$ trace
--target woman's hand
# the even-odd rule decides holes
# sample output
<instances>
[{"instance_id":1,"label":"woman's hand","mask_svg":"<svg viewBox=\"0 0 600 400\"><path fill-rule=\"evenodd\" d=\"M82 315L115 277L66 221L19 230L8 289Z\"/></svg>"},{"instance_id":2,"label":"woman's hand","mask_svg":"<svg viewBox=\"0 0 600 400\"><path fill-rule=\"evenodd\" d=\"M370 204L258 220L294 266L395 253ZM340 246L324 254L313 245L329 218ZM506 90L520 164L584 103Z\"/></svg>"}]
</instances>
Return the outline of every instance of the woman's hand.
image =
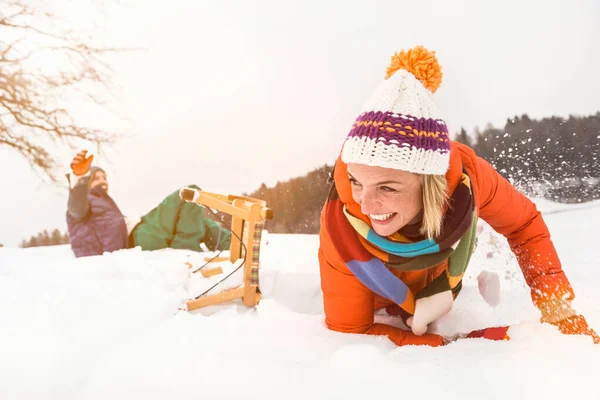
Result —
<instances>
[{"instance_id":1,"label":"woman's hand","mask_svg":"<svg viewBox=\"0 0 600 400\"><path fill-rule=\"evenodd\" d=\"M554 323L552 324L558 327L561 333L569 335L586 335L592 337L595 344L600 344L600 336L591 328L589 326L585 318L581 315L575 315Z\"/></svg>"},{"instance_id":2,"label":"woman's hand","mask_svg":"<svg viewBox=\"0 0 600 400\"><path fill-rule=\"evenodd\" d=\"M75 175L80 176L86 174L89 170L94 156L92 155L86 158L87 150L82 150L75 156L71 162L70 166L72 170Z\"/></svg>"},{"instance_id":3,"label":"woman's hand","mask_svg":"<svg viewBox=\"0 0 600 400\"><path fill-rule=\"evenodd\" d=\"M546 301L538 305L542 315L541 322L546 322L558 327L561 333L569 335L586 335L592 337L595 344L600 344L600 338L596 332L590 328L585 318L577 313L573 307L570 299L559 298Z\"/></svg>"}]
</instances>

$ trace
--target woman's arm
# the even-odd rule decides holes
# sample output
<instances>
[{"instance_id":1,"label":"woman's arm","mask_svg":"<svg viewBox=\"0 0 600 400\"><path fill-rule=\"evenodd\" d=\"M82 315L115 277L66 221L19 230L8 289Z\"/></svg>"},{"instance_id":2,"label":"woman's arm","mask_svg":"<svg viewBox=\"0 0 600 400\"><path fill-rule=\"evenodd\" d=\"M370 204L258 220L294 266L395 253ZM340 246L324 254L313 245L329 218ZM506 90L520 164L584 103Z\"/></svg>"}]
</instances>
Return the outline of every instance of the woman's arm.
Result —
<instances>
[{"instance_id":1,"label":"woman's arm","mask_svg":"<svg viewBox=\"0 0 600 400\"><path fill-rule=\"evenodd\" d=\"M87 156L87 150L82 150L75 155L70 164L71 173L67 174L70 189L68 203L67 214L77 222L85 218L89 211L88 195L90 175L90 166L95 156L91 155Z\"/></svg>"},{"instance_id":2,"label":"woman's arm","mask_svg":"<svg viewBox=\"0 0 600 400\"><path fill-rule=\"evenodd\" d=\"M89 172L84 175L78 176L72 173L68 175L67 174L70 186L67 213L76 221L81 221L89 214L88 189L88 185L90 177Z\"/></svg>"},{"instance_id":3,"label":"woman's arm","mask_svg":"<svg viewBox=\"0 0 600 400\"><path fill-rule=\"evenodd\" d=\"M511 248L517 259L526 281L530 288L533 301L539 307L545 302L560 299L574 299L574 292L567 278L562 269L558 255L551 239L550 234L541 214L533 202L517 190L486 161L477 156L477 164L478 192L480 208L480 217L491 225L493 229L506 237Z\"/></svg>"},{"instance_id":4,"label":"woman's arm","mask_svg":"<svg viewBox=\"0 0 600 400\"><path fill-rule=\"evenodd\" d=\"M555 324L563 334L584 334L592 337L595 343L600 343L600 337L588 326L587 321L572 308L571 303L575 296L574 292L563 270L556 250L551 240L550 234L541 214L533 202L519 192L488 163L480 157L476 157L476 166L480 200L480 217L490 224L494 230L506 237L510 246L518 261L526 281L531 290L531 296L534 303L541 311L542 321Z\"/></svg>"}]
</instances>

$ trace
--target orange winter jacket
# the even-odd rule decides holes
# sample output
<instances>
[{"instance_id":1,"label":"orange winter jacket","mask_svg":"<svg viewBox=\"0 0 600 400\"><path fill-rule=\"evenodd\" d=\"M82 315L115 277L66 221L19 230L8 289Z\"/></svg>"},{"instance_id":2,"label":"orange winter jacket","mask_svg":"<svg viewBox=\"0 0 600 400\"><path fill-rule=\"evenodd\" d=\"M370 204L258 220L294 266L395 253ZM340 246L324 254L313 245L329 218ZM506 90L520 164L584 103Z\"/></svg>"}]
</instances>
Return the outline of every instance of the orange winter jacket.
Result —
<instances>
[{"instance_id":1,"label":"orange winter jacket","mask_svg":"<svg viewBox=\"0 0 600 400\"><path fill-rule=\"evenodd\" d=\"M450 165L446 175L450 193L454 190L461 178L463 166L470 178L475 199L477 215L485 221L497 232L505 236L518 261L526 281L530 288L533 301L538 307L548 300L559 298L574 297L573 291L563 271L547 227L534 203L518 191L488 163L467 146L456 142L451 142ZM442 338L437 335L418 336L393 326L374 322L374 312L382 307L394 306L393 302L374 293L355 277L342 260L327 232L326 206L321 215L319 258L322 290L324 295L325 321L329 329L342 332L381 335L386 335L397 345L418 344L442 345ZM415 294L447 269L445 263L425 270L405 272L391 269ZM349 186L337 183L347 179L346 165L338 159L334 175L340 199L349 207L356 210L357 206L352 199Z\"/></svg>"}]
</instances>

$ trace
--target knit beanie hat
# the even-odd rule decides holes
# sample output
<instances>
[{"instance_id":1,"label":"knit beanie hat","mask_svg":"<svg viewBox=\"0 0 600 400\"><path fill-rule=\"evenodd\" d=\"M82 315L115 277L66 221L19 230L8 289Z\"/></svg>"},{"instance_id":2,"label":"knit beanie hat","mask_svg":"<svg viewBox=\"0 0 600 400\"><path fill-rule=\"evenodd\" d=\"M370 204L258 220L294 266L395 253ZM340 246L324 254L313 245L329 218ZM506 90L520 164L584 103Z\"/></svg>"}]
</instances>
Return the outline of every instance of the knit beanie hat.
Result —
<instances>
[{"instance_id":1,"label":"knit beanie hat","mask_svg":"<svg viewBox=\"0 0 600 400\"><path fill-rule=\"evenodd\" d=\"M430 51L421 46L393 54L384 80L364 105L345 141L341 156L343 162L396 169L421 174L444 175L449 165L450 141L446 124L440 117L440 113L433 94L441 84L442 72L434 51Z\"/></svg>"}]
</instances>

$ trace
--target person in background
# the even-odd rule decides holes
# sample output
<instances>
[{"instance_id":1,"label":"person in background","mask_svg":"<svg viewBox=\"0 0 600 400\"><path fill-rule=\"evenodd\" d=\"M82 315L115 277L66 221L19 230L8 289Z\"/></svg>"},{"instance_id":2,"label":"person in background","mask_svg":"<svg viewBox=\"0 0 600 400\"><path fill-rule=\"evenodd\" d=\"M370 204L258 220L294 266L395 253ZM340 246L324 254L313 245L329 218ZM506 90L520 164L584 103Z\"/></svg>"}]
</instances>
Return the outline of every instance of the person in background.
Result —
<instances>
[{"instance_id":1,"label":"person in background","mask_svg":"<svg viewBox=\"0 0 600 400\"><path fill-rule=\"evenodd\" d=\"M541 312L541 321L555 325L564 334L589 335L595 343L600 343L600 337L589 327L585 318L573 309L574 292L563 270L546 225L535 204L519 192L488 163L467 146L450 140L447 127L440 114L433 94L441 84L442 72L434 52L418 47L394 54L385 78L363 107L345 140L333 172L333 184L321 214L319 254L321 283L324 298L325 324L334 331L386 336L397 345L422 345L439 346L457 338L446 338L430 332L429 325L450 311L462 285L462 279L474 248L478 218L484 220L496 231L506 237L530 288L532 300ZM391 314L401 316L408 330L374 321L374 311L384 308ZM507 338L508 326L482 329L465 336L498 340Z\"/></svg>"},{"instance_id":2,"label":"person in background","mask_svg":"<svg viewBox=\"0 0 600 400\"><path fill-rule=\"evenodd\" d=\"M92 256L138 246L145 250L156 250L168 247L201 251L200 243L204 243L209 250L221 250L228 249L230 244L230 232L205 215L205 209L193 203L188 203L180 199L178 190L170 194L156 207L140 219L133 219L125 216L108 193L109 185L105 171L97 166L92 166L93 155L87 156L87 151L83 150L74 157L71 163L71 172L68 176L70 189L66 217L72 249L76 257ZM189 186L198 189L194 184Z\"/></svg>"}]
</instances>

